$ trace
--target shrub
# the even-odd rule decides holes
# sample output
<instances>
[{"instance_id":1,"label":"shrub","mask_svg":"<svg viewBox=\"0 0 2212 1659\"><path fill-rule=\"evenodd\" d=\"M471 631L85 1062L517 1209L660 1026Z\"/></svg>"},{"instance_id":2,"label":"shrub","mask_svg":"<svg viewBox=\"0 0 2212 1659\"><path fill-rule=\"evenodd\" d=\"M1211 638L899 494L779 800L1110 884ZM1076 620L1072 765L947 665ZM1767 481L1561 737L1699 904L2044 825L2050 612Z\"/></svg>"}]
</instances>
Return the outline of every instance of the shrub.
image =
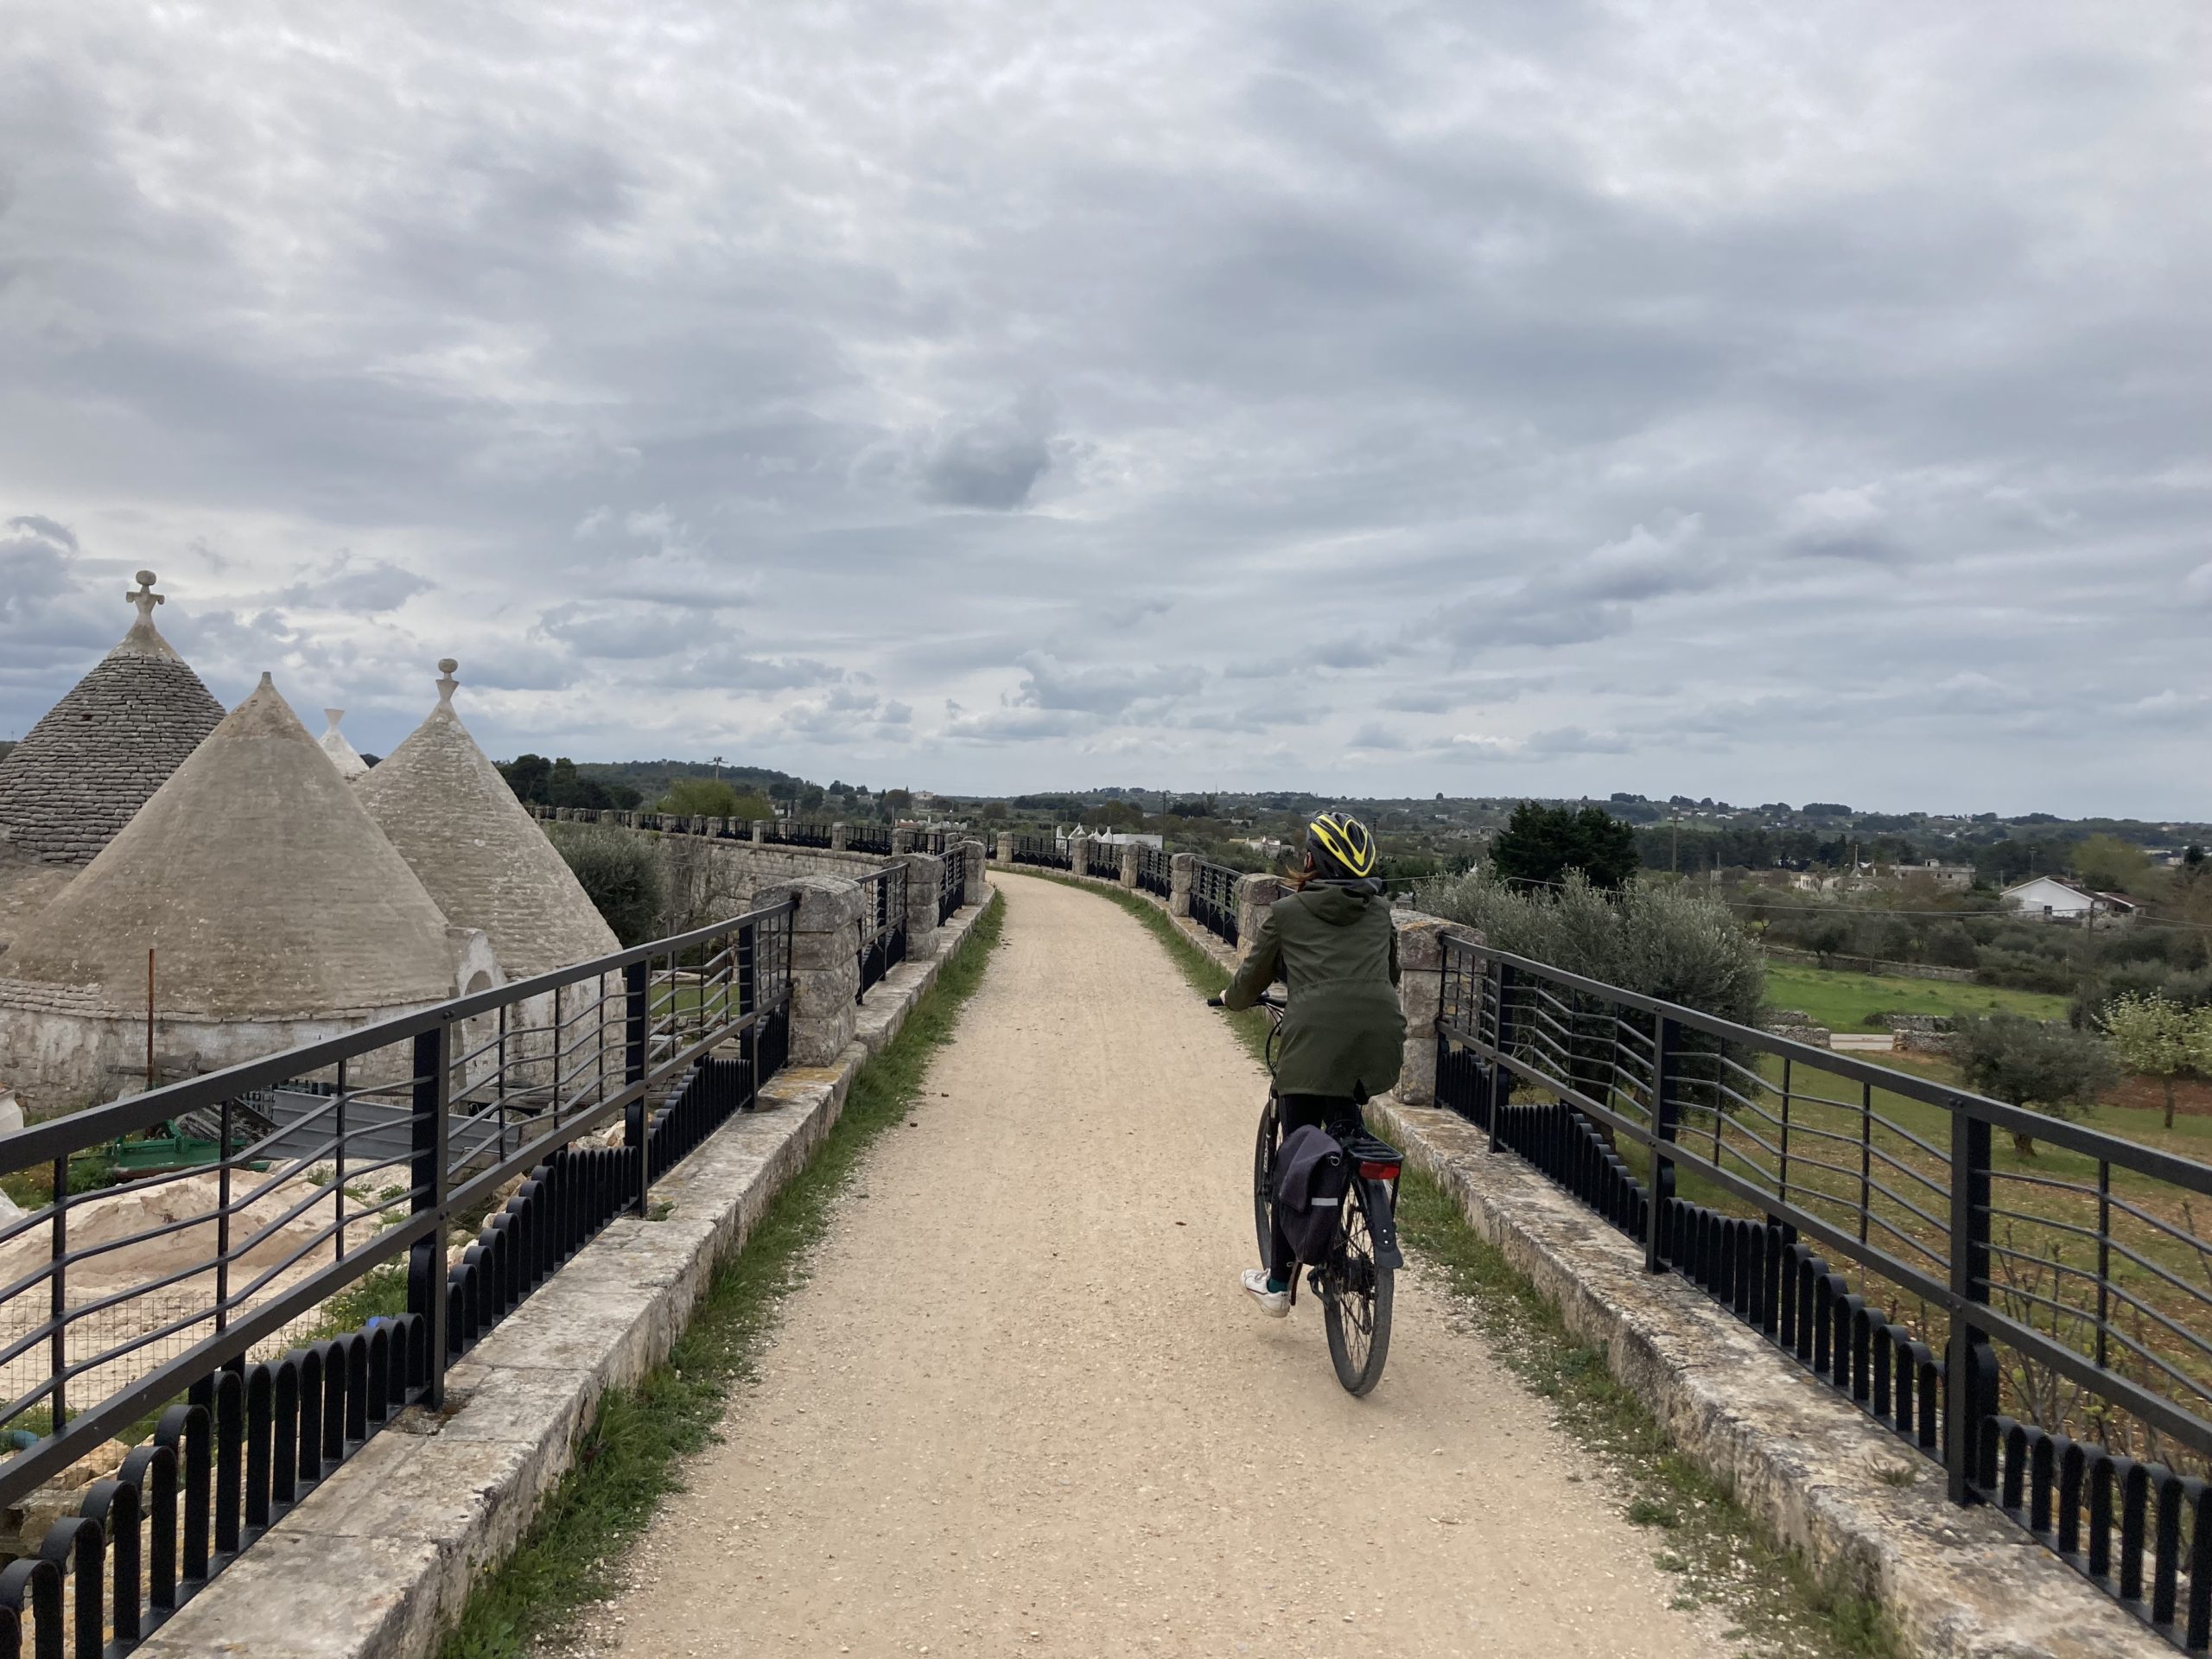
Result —
<instances>
[{"instance_id":1,"label":"shrub","mask_svg":"<svg viewBox=\"0 0 2212 1659\"><path fill-rule=\"evenodd\" d=\"M621 944L626 947L644 943L658 936L665 907L667 884L660 849L652 838L594 823L554 823L544 825L547 834Z\"/></svg>"},{"instance_id":2,"label":"shrub","mask_svg":"<svg viewBox=\"0 0 2212 1659\"><path fill-rule=\"evenodd\" d=\"M655 810L666 814L751 820L772 818L777 815L772 804L759 794L740 794L731 784L716 779L691 777L675 780Z\"/></svg>"},{"instance_id":3,"label":"shrub","mask_svg":"<svg viewBox=\"0 0 2212 1659\"><path fill-rule=\"evenodd\" d=\"M2082 1115L2119 1081L2120 1073L2108 1044L2095 1033L2061 1025L2048 1025L2016 1014L1999 1014L1959 1020L1955 1054L1967 1085L2009 1103L2062 1120ZM2023 1157L2035 1155L2032 1135L2014 1132L2015 1147Z\"/></svg>"},{"instance_id":4,"label":"shrub","mask_svg":"<svg viewBox=\"0 0 2212 1659\"><path fill-rule=\"evenodd\" d=\"M1414 902L1424 911L1478 929L1493 947L1645 995L1679 1003L1741 1024L1756 1025L1764 1001L1764 959L1726 906L1696 896L1678 884L1643 881L1611 893L1599 890L1576 871L1557 890L1517 891L1481 870L1417 888Z\"/></svg>"},{"instance_id":5,"label":"shrub","mask_svg":"<svg viewBox=\"0 0 2212 1659\"><path fill-rule=\"evenodd\" d=\"M2122 1064L2139 1075L2157 1077L2164 1087L2164 1127L2172 1128L2175 1114L2175 1078L2182 1072L2203 1070L2212 1064L2212 1009L2190 1007L2159 995L2125 994L2114 998L2104 1011L2101 1022Z\"/></svg>"}]
</instances>

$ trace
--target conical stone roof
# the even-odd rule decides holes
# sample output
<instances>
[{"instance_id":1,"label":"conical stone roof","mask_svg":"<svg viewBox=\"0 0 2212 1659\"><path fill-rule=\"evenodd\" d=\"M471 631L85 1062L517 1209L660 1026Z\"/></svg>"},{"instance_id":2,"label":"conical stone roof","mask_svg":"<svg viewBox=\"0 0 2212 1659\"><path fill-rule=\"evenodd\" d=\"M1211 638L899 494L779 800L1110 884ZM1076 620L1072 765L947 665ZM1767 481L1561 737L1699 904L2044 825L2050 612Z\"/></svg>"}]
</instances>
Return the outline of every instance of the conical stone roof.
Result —
<instances>
[{"instance_id":1,"label":"conical stone roof","mask_svg":"<svg viewBox=\"0 0 2212 1659\"><path fill-rule=\"evenodd\" d=\"M620 944L560 855L462 724L452 707L455 661L441 661L440 702L417 729L355 785L359 798L452 922L485 931L505 973L512 980L552 970L618 950Z\"/></svg>"},{"instance_id":2,"label":"conical stone roof","mask_svg":"<svg viewBox=\"0 0 2212 1659\"><path fill-rule=\"evenodd\" d=\"M141 570L139 591L128 594L140 614L124 639L0 760L0 836L38 860L79 866L88 864L224 718L222 707L153 626L153 610L165 597L151 592L155 574Z\"/></svg>"},{"instance_id":3,"label":"conical stone roof","mask_svg":"<svg viewBox=\"0 0 2212 1659\"><path fill-rule=\"evenodd\" d=\"M455 960L447 919L264 674L258 688L219 725L95 859L23 929L0 965L0 976L35 984L86 988L111 1011L143 1010L149 948L156 950L156 1007L162 1014L233 1019L329 1017L425 1005L453 995Z\"/></svg>"},{"instance_id":4,"label":"conical stone roof","mask_svg":"<svg viewBox=\"0 0 2212 1659\"><path fill-rule=\"evenodd\" d=\"M366 772L370 767L341 732L340 727L345 710L326 707L327 728L318 740L319 745L336 766L341 777L351 780Z\"/></svg>"}]
</instances>

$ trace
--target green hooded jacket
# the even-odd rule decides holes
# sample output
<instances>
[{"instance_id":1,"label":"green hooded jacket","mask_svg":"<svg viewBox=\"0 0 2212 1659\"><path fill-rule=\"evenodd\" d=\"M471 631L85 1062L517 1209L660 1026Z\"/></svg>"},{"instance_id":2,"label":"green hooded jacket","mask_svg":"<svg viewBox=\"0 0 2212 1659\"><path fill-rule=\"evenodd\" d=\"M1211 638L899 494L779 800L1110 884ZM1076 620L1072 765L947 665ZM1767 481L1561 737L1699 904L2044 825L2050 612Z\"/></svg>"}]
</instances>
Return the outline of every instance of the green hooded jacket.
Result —
<instances>
[{"instance_id":1,"label":"green hooded jacket","mask_svg":"<svg viewBox=\"0 0 2212 1659\"><path fill-rule=\"evenodd\" d=\"M1406 1024L1396 989L1399 970L1395 926L1380 880L1350 884L1315 882L1274 902L1265 914L1223 1001L1230 1009L1249 1009L1279 976L1287 982L1288 1007L1276 1046L1274 1076L1279 1092L1350 1097L1361 1089L1371 1098L1395 1086L1400 1073Z\"/></svg>"}]
</instances>

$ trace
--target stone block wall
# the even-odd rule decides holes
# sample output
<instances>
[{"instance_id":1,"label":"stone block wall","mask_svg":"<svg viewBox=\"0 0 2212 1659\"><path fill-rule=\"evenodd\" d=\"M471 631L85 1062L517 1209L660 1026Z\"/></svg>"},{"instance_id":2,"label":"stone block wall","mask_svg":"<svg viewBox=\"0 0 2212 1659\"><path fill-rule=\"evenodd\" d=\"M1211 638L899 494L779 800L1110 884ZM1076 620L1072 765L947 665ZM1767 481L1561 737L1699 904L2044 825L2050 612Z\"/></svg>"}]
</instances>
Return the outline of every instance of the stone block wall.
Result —
<instances>
[{"instance_id":1,"label":"stone block wall","mask_svg":"<svg viewBox=\"0 0 2212 1659\"><path fill-rule=\"evenodd\" d=\"M906 954L909 960L925 960L935 954L941 881L944 860L934 854L909 852L896 855L906 867Z\"/></svg>"},{"instance_id":2,"label":"stone block wall","mask_svg":"<svg viewBox=\"0 0 2212 1659\"><path fill-rule=\"evenodd\" d=\"M763 887L753 895L756 905L771 905L790 896L798 902L791 923L790 1057L792 1064L805 1066L830 1066L855 1034L861 978L857 952L862 905L861 891L854 882L830 877L804 876Z\"/></svg>"},{"instance_id":3,"label":"stone block wall","mask_svg":"<svg viewBox=\"0 0 2212 1659\"><path fill-rule=\"evenodd\" d=\"M1188 918L1191 913L1191 894L1197 860L1196 855L1179 853L1171 855L1169 912L1172 917Z\"/></svg>"}]
</instances>

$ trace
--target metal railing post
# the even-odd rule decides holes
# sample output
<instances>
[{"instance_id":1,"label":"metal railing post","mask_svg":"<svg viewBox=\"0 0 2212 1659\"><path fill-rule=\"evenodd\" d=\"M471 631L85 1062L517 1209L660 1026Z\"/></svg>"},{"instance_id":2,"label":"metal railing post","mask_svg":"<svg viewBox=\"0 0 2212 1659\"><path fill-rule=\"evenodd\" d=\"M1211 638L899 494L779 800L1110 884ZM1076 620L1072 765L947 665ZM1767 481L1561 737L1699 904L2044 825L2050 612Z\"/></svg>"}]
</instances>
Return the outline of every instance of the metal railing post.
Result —
<instances>
[{"instance_id":1,"label":"metal railing post","mask_svg":"<svg viewBox=\"0 0 2212 1659\"><path fill-rule=\"evenodd\" d=\"M648 963L644 959L624 965L625 1025L625 1058L624 1079L626 1088L642 1084L647 1072L648 1012ZM625 1144L635 1160L635 1185L630 1213L643 1219L649 1212L648 1195L651 1181L648 1140L648 1103L642 1092L625 1108Z\"/></svg>"},{"instance_id":2,"label":"metal railing post","mask_svg":"<svg viewBox=\"0 0 2212 1659\"><path fill-rule=\"evenodd\" d=\"M1662 1016L1657 1023L1653 1058L1651 1119L1653 1138L1649 1170L1649 1198L1645 1231L1645 1263L1648 1273L1665 1272L1665 1219L1674 1198L1676 1178L1675 1162L1662 1150L1675 1141L1678 1120L1678 1103L1675 1096L1675 1070L1681 1036L1680 1024L1672 1018Z\"/></svg>"},{"instance_id":3,"label":"metal railing post","mask_svg":"<svg viewBox=\"0 0 2212 1659\"><path fill-rule=\"evenodd\" d=\"M1986 1335L1973 1322L1972 1306L1986 1304L1988 1293L1992 1145L1991 1125L1955 1100L1951 1105L1951 1206L1949 1236L1951 1287L1958 1305L1952 1313L1947 1357L1947 1397L1942 1427L1950 1499L1960 1505L1978 1503L1987 1471L1980 1466L1982 1424L1997 1408L1997 1369Z\"/></svg>"},{"instance_id":4,"label":"metal railing post","mask_svg":"<svg viewBox=\"0 0 2212 1659\"><path fill-rule=\"evenodd\" d=\"M427 1373L421 1380L423 1403L434 1410L442 1409L444 1379L448 1360L448 1292L444 1232L448 1185L449 1074L450 1024L443 1020L414 1039L410 1177L413 1213L435 1215L436 1226L410 1247L408 1276L408 1311L424 1321Z\"/></svg>"},{"instance_id":5,"label":"metal railing post","mask_svg":"<svg viewBox=\"0 0 2212 1659\"><path fill-rule=\"evenodd\" d=\"M1493 1154L1502 1150L1502 1120L1510 1090L1510 1076L1504 1064L1504 1056L1511 1048L1513 1035L1510 995L1515 982L1515 971L1509 963L1495 963L1491 985L1495 997L1494 1050L1489 1079L1490 1149Z\"/></svg>"}]
</instances>

